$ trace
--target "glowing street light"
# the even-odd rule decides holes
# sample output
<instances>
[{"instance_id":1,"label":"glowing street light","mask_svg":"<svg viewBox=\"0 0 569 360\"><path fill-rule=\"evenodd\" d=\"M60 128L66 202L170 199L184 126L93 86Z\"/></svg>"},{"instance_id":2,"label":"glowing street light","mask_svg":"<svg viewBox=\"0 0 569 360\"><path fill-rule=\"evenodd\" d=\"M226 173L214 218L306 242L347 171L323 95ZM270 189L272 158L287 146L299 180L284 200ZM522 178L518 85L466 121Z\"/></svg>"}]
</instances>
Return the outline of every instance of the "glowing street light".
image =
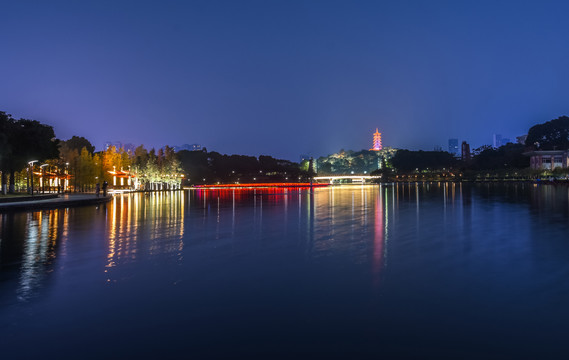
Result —
<instances>
[{"instance_id":1,"label":"glowing street light","mask_svg":"<svg viewBox=\"0 0 569 360\"><path fill-rule=\"evenodd\" d=\"M28 162L30 175L31 181L31 193L32 197L34 195L33 180L33 164L39 161L37 160L33 160Z\"/></svg>"},{"instance_id":2,"label":"glowing street light","mask_svg":"<svg viewBox=\"0 0 569 360\"><path fill-rule=\"evenodd\" d=\"M40 166L41 172L40 185L42 193L45 193L45 184L44 180L45 174L45 166L46 166L50 165L46 163L47 164L43 164Z\"/></svg>"},{"instance_id":3,"label":"glowing street light","mask_svg":"<svg viewBox=\"0 0 569 360\"><path fill-rule=\"evenodd\" d=\"M65 177L63 187L63 192L64 192L68 189L69 183L68 177L69 173L69 162L67 162L65 163L66 167L65 172ZM75 184L74 189L75 193L77 191L76 187L77 183L77 180L75 180Z\"/></svg>"}]
</instances>

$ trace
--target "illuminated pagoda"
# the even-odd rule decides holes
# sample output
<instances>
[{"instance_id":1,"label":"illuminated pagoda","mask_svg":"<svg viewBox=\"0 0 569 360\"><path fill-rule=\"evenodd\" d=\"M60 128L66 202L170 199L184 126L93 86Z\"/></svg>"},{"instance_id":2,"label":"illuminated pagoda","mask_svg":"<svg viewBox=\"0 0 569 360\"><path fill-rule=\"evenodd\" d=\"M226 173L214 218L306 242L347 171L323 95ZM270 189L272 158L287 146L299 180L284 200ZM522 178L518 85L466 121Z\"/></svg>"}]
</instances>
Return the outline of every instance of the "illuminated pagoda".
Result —
<instances>
[{"instance_id":1,"label":"illuminated pagoda","mask_svg":"<svg viewBox=\"0 0 569 360\"><path fill-rule=\"evenodd\" d=\"M382 145L381 134L376 127L376 131L373 135L373 145L371 149L369 150L374 151L378 151L382 150Z\"/></svg>"}]
</instances>

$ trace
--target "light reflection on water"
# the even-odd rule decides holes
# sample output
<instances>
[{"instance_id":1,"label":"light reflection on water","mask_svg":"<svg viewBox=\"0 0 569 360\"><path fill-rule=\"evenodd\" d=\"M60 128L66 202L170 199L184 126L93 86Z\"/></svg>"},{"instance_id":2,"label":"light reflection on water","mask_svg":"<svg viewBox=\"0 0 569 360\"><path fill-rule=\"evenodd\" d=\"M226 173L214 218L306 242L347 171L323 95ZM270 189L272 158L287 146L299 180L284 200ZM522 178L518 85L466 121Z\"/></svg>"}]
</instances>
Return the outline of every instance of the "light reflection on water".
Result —
<instances>
[{"instance_id":1,"label":"light reflection on water","mask_svg":"<svg viewBox=\"0 0 569 360\"><path fill-rule=\"evenodd\" d=\"M45 214L39 213L27 214L28 225L25 231L24 250L19 281L19 287L17 291L18 300L25 301L32 295L34 289L40 287L44 278L52 271L51 266L56 256L55 245L59 236L60 214L63 210L56 210Z\"/></svg>"},{"instance_id":2,"label":"light reflection on water","mask_svg":"<svg viewBox=\"0 0 569 360\"><path fill-rule=\"evenodd\" d=\"M180 262L183 258L185 219L186 209L185 205L186 193L179 191L117 196L113 202L107 207L107 219L106 236L108 243L108 251L106 268L105 272L109 274L108 282L115 281L111 276L111 269L121 264L126 264L137 260L137 254L141 252L150 257L163 254L175 254Z\"/></svg>"},{"instance_id":3,"label":"light reflection on water","mask_svg":"<svg viewBox=\"0 0 569 360\"><path fill-rule=\"evenodd\" d=\"M439 183L336 187L313 189L200 190L120 195L105 206L0 215L0 331L14 344L23 344L24 335L37 324L57 324L79 348L85 342L72 333L73 324L80 322L102 332L93 339L127 331L134 340L146 339L148 328L167 326L157 342L169 343L183 334L193 336L196 353L216 348L213 338L227 343L246 342L249 337L263 339L265 352L287 343L290 352L353 353L353 343L361 344L367 353L380 353L378 343L384 350L403 354L418 345L427 353L439 354L448 340L460 345L455 349L443 348L449 355L464 355L459 346L468 347L471 341L488 345L469 353L478 355L492 353L493 349L513 354L521 339L532 339L553 350L565 328L558 319L569 320L564 304L569 298L569 244L565 241L569 223L569 188L557 186ZM549 328L548 340L531 328L545 322ZM97 328L101 322L112 322L115 330ZM469 324L462 334L451 329ZM521 345L520 355L531 350ZM113 323L116 317L125 319L124 323ZM117 345L117 350L136 356ZM505 332L511 334L508 339L499 337ZM234 331L244 334L230 339ZM299 336L315 340L299 341ZM240 344L251 351L251 344Z\"/></svg>"}]
</instances>

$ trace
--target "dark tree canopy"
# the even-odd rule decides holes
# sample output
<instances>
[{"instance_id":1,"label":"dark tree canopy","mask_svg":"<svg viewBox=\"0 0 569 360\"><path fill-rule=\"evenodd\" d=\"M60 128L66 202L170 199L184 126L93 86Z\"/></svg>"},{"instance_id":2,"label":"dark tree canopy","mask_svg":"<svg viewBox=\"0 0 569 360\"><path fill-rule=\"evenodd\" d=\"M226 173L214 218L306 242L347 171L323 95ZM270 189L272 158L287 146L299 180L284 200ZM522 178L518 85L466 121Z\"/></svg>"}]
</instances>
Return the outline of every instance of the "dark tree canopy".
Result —
<instances>
[{"instance_id":1,"label":"dark tree canopy","mask_svg":"<svg viewBox=\"0 0 569 360\"><path fill-rule=\"evenodd\" d=\"M9 146L11 153L10 157L8 161L8 166L11 171L20 169L26 166L27 162L31 160L35 160L42 161L46 159L55 158L59 156L58 146L58 142L55 137L54 131L52 127L33 120L21 119L11 123L8 130L9 138Z\"/></svg>"},{"instance_id":2,"label":"dark tree canopy","mask_svg":"<svg viewBox=\"0 0 569 360\"><path fill-rule=\"evenodd\" d=\"M10 192L14 191L14 173L25 167L29 161L33 160L42 161L59 156L58 143L52 127L41 123L37 121L24 119L16 120L4 112L0 112L0 170L2 173L2 191L5 191L7 180L6 174L10 173Z\"/></svg>"},{"instance_id":3,"label":"dark tree canopy","mask_svg":"<svg viewBox=\"0 0 569 360\"><path fill-rule=\"evenodd\" d=\"M251 173L259 170L259 164L256 158L252 156L238 155L225 155L215 152L211 152L207 154L209 169L219 178L223 178L234 172L239 173Z\"/></svg>"},{"instance_id":4,"label":"dark tree canopy","mask_svg":"<svg viewBox=\"0 0 569 360\"><path fill-rule=\"evenodd\" d=\"M86 138L77 136L74 136L70 139L65 141L61 141L59 145L63 148L65 148L68 150L76 150L79 154L84 146L88 152L92 155L93 154L95 150L95 146L92 145Z\"/></svg>"},{"instance_id":5,"label":"dark tree canopy","mask_svg":"<svg viewBox=\"0 0 569 360\"><path fill-rule=\"evenodd\" d=\"M258 159L259 163L260 170L267 172L285 172L287 171L292 173L299 170L299 164L288 160L278 159L272 157L267 155L260 155Z\"/></svg>"},{"instance_id":6,"label":"dark tree canopy","mask_svg":"<svg viewBox=\"0 0 569 360\"><path fill-rule=\"evenodd\" d=\"M13 128L14 124L14 119L9 115L4 112L0 112L0 171L5 170L8 165L8 161L11 157L12 151L12 147L10 141L10 134Z\"/></svg>"},{"instance_id":7,"label":"dark tree canopy","mask_svg":"<svg viewBox=\"0 0 569 360\"><path fill-rule=\"evenodd\" d=\"M207 178L211 178L211 174L210 170L208 166L208 154L202 151L196 151L182 150L177 153L179 161L180 159L181 166L185 173L189 176L190 182L194 182L196 178L197 179Z\"/></svg>"},{"instance_id":8,"label":"dark tree canopy","mask_svg":"<svg viewBox=\"0 0 569 360\"><path fill-rule=\"evenodd\" d=\"M449 168L455 165L456 161L453 155L447 152L439 151L421 151L399 150L391 160L391 163L393 167L400 171L407 172L417 170L421 171L426 169L435 170L446 168Z\"/></svg>"},{"instance_id":9,"label":"dark tree canopy","mask_svg":"<svg viewBox=\"0 0 569 360\"><path fill-rule=\"evenodd\" d=\"M565 116L563 116L541 124L535 125L530 128L525 144L535 149L544 150L554 150L569 149L569 117Z\"/></svg>"},{"instance_id":10,"label":"dark tree canopy","mask_svg":"<svg viewBox=\"0 0 569 360\"><path fill-rule=\"evenodd\" d=\"M259 181L281 181L290 176L298 176L301 172L299 164L290 161L277 159L270 156L262 155L257 158L253 156L239 155L227 155L214 152L181 150L176 154L179 160L182 168L190 178L190 183L200 183L205 178L207 182L218 181L222 182L247 181L251 181L254 177Z\"/></svg>"},{"instance_id":11,"label":"dark tree canopy","mask_svg":"<svg viewBox=\"0 0 569 360\"><path fill-rule=\"evenodd\" d=\"M529 157L522 155L525 149L524 145L511 143L496 149L488 146L488 147L481 148L480 152L474 157L471 164L471 168L478 170L503 169L521 169L529 166Z\"/></svg>"},{"instance_id":12,"label":"dark tree canopy","mask_svg":"<svg viewBox=\"0 0 569 360\"><path fill-rule=\"evenodd\" d=\"M261 170L266 171L274 171L278 168L278 164L277 159L273 158L274 157L264 155L260 155L258 161L259 159L259 163Z\"/></svg>"}]
</instances>

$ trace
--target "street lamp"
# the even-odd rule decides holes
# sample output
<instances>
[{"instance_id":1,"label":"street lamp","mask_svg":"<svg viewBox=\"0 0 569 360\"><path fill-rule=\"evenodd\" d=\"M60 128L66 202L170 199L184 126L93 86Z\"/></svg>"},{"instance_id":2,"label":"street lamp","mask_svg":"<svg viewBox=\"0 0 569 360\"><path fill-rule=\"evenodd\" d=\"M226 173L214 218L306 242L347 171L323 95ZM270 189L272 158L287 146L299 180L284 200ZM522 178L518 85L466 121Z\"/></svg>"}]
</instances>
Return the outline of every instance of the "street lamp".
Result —
<instances>
[{"instance_id":1,"label":"street lamp","mask_svg":"<svg viewBox=\"0 0 569 360\"><path fill-rule=\"evenodd\" d=\"M63 191L64 192L66 191L69 185L68 177L69 173L69 162L66 162L65 165L66 165L65 178L64 182Z\"/></svg>"},{"instance_id":2,"label":"street lamp","mask_svg":"<svg viewBox=\"0 0 569 360\"><path fill-rule=\"evenodd\" d=\"M31 178L31 194L33 197L34 192L33 185L33 164L36 162L38 162L38 160L33 160L28 162L30 175L29 177Z\"/></svg>"},{"instance_id":3,"label":"street lamp","mask_svg":"<svg viewBox=\"0 0 569 360\"><path fill-rule=\"evenodd\" d=\"M41 171L40 185L42 193L45 193L45 169L44 171L45 166L48 166L47 162L46 164L42 164L40 167Z\"/></svg>"}]
</instances>

